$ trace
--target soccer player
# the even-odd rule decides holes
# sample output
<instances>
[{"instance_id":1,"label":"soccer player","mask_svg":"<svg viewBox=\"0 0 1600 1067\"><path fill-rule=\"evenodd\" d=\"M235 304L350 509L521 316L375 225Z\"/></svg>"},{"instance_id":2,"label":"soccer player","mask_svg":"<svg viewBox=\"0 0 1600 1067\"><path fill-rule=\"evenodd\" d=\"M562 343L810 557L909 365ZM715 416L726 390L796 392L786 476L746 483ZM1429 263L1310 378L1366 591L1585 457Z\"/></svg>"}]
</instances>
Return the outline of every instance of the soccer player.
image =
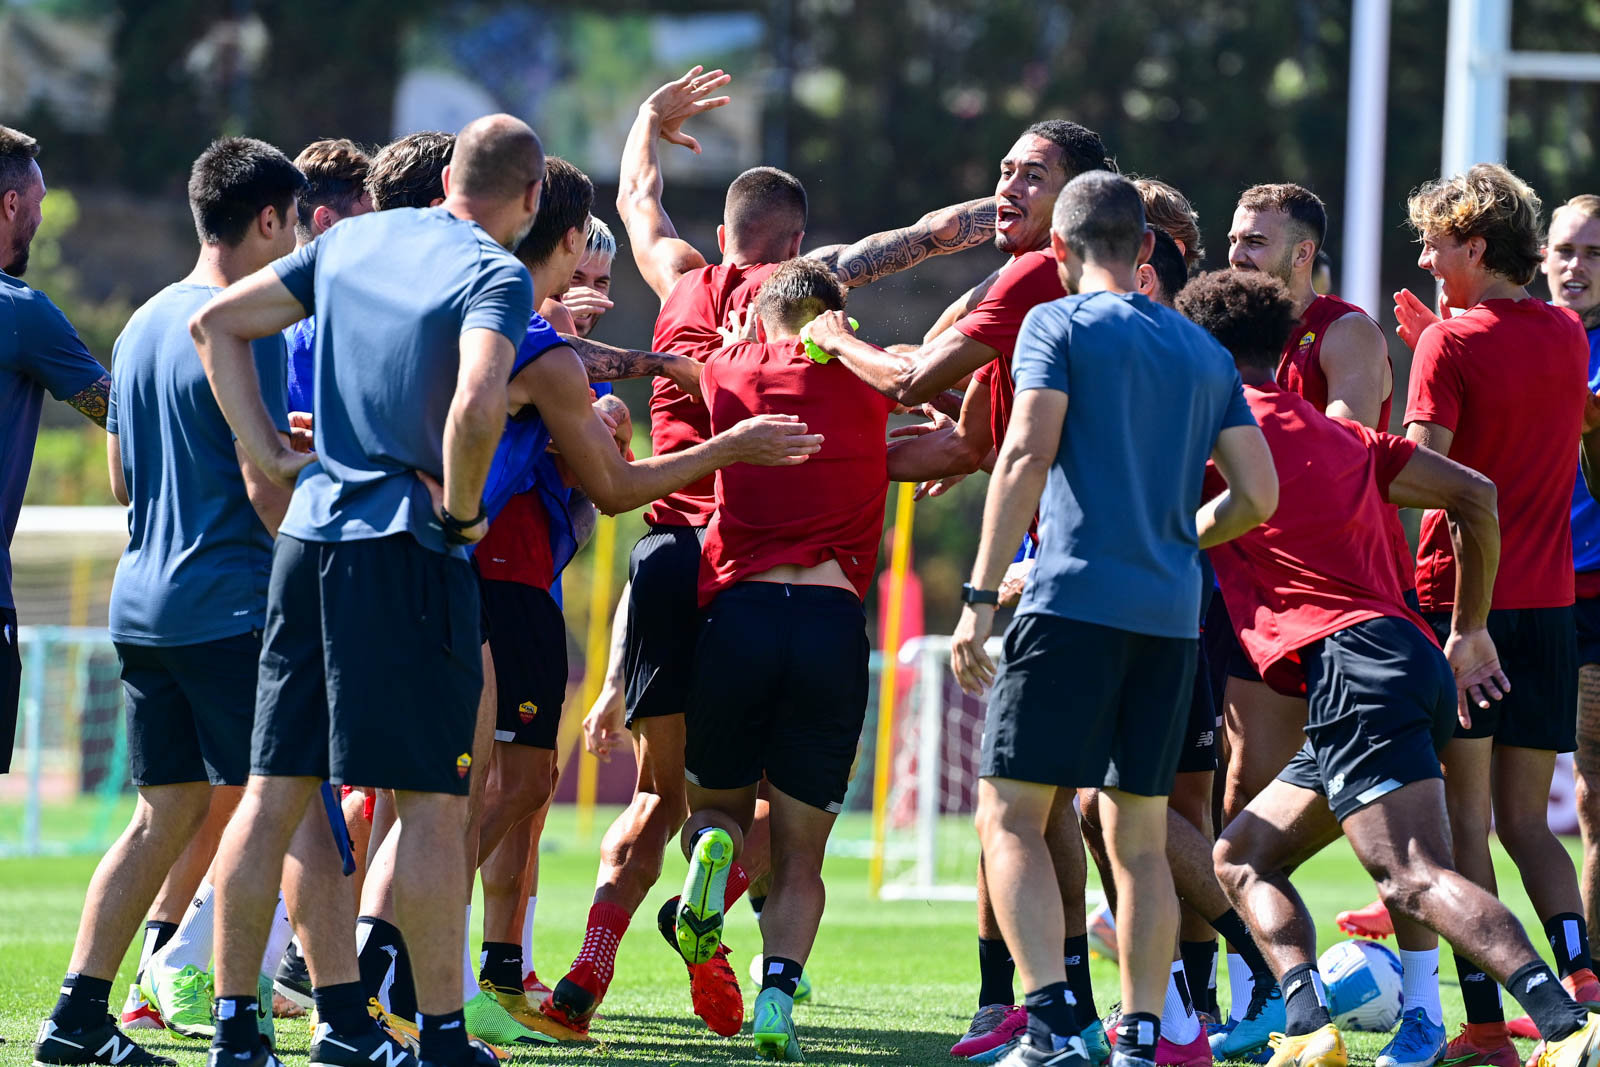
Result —
<instances>
[{"instance_id":1,"label":"soccer player","mask_svg":"<svg viewBox=\"0 0 1600 1067\"><path fill-rule=\"evenodd\" d=\"M702 537L714 506L710 478L660 499L645 517L649 528L632 551L625 645L627 688L625 718L618 722L612 706L597 706L585 723L586 745L609 752L628 729L639 769L633 800L607 832L583 945L571 969L544 1004L544 1011L564 1024L584 1031L612 978L616 946L659 873L665 849L688 813L683 784L684 704L698 616L694 592ZM731 80L726 74L696 67L658 89L642 104L624 147L617 205L638 267L662 303L652 347L698 360L721 347L729 312L743 312L768 274L799 253L807 221L804 187L792 175L766 166L747 171L730 184L718 237L723 262L714 265L678 234L661 201L663 185L657 142L663 140L699 151L698 142L682 128L688 118L729 101L709 95ZM930 213L914 225L814 252L848 286L865 284L935 255L957 251L986 242L994 217L989 201L973 201ZM681 387L658 381L651 400L654 454L669 455L707 439L705 407ZM735 977L722 952L690 969L697 1014L729 1019L744 1012ZM735 899L764 862L765 846L747 841L752 871L739 870L729 885Z\"/></svg>"},{"instance_id":2,"label":"soccer player","mask_svg":"<svg viewBox=\"0 0 1600 1067\"><path fill-rule=\"evenodd\" d=\"M975 692L994 681L985 729L977 816L991 898L1027 991L1028 1030L1003 1064L1070 1064L1088 1058L1060 954L1065 919L1059 895L1039 892L1054 876L1043 834L1058 791L1102 786L1100 803L1119 896L1119 928L1142 936L1120 938L1123 1013L1118 1022L1112 1063L1153 1063L1160 1034L1159 1014L1178 934L1178 908L1164 851L1167 808L1193 682L1200 585L1197 548L1228 540L1272 513L1276 476L1226 353L1193 323L1134 292L1136 266L1152 244L1137 190L1121 176L1096 172L1077 176L1062 190L1054 209L1050 243L1067 296L1031 310L1019 336L1015 361L1016 409L990 483L980 544L952 650L952 666L963 688ZM983 647L992 630L998 581L1038 508L1041 552L1006 640L998 676ZM1208 454L1216 458L1232 489L1201 509L1200 481ZM1071 693L1072 737L1063 741L1062 693Z\"/></svg>"},{"instance_id":3,"label":"soccer player","mask_svg":"<svg viewBox=\"0 0 1600 1067\"><path fill-rule=\"evenodd\" d=\"M573 270L567 288L557 297L550 298L555 302L560 303L571 316L573 327L569 332L587 338L601 316L615 305L610 298L613 265L617 248L615 236L605 221L590 215L583 255ZM548 317L553 311L548 300L540 311Z\"/></svg>"},{"instance_id":4,"label":"soccer player","mask_svg":"<svg viewBox=\"0 0 1600 1067\"><path fill-rule=\"evenodd\" d=\"M0 429L0 528L4 534L4 549L0 551L0 774L9 771L15 740L21 673L15 604L12 595L9 547L15 531L29 473L45 390L75 408L98 425L105 425L110 378L89 353L72 326L48 298L21 281L28 264L30 246L42 220L42 202L47 190L37 159L38 141L22 132L0 124Z\"/></svg>"},{"instance_id":5,"label":"soccer player","mask_svg":"<svg viewBox=\"0 0 1600 1067\"><path fill-rule=\"evenodd\" d=\"M266 477L237 445L209 387L188 328L189 318L219 291L293 250L297 197L305 179L281 152L259 140L232 138L213 143L194 163L188 193L202 250L189 276L164 289L136 311L116 343L107 421L109 465L114 496L129 508L130 541L118 564L111 595L109 629L121 662L127 706L131 777L140 794L133 820L95 870L61 997L40 1033L34 1057L39 1064L171 1063L137 1048L116 1030L105 1010L110 982L157 888L212 806L212 787L242 788L248 774L257 675L273 539L287 504L289 492ZM249 368L267 402L268 425L288 443L283 337L274 334L252 345ZM245 1019L252 1034L272 1035L270 993L262 992ZM191 1032L177 1013L168 1013L167 1024ZM371 1048L385 1043L373 1030ZM250 986L260 975L258 954Z\"/></svg>"},{"instance_id":6,"label":"soccer player","mask_svg":"<svg viewBox=\"0 0 1600 1067\"><path fill-rule=\"evenodd\" d=\"M1405 439L1371 431L1353 419L1330 419L1273 380L1278 353L1294 322L1293 297L1274 279L1220 272L1196 279L1179 298L1179 308L1229 346L1246 384L1246 396L1283 474L1277 511L1262 525L1212 552L1241 645L1266 680L1285 690L1304 689L1309 709L1304 747L1227 828L1216 850L1217 869L1227 891L1277 968L1288 1007L1285 1033L1274 1037L1273 1067L1341 1067L1348 1061L1342 1038L1330 1018L1316 973L1315 927L1287 874L1343 832L1391 909L1440 933L1506 983L1551 1036L1540 1065L1592 1063L1600 1024L1567 996L1502 903L1452 869L1437 745L1449 737L1457 714L1464 723L1489 713L1508 687L1486 625L1499 542L1495 488L1486 478ZM1422 619L1408 607L1387 550L1389 504L1445 509L1456 555L1454 610L1445 625L1445 655Z\"/></svg>"}]
</instances>

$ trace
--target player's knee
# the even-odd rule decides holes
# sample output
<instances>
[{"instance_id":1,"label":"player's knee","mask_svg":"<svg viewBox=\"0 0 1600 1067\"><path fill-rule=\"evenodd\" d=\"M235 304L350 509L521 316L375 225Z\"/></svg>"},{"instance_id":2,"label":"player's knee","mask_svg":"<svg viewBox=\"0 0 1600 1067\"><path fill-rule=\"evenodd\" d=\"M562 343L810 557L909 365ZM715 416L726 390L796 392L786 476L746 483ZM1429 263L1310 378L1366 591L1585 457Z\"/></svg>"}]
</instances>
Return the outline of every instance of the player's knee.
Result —
<instances>
[{"instance_id":1,"label":"player's knee","mask_svg":"<svg viewBox=\"0 0 1600 1067\"><path fill-rule=\"evenodd\" d=\"M1424 906L1427 896L1436 884L1435 871L1413 864L1368 871L1372 874L1380 898L1391 912L1419 920L1423 918Z\"/></svg>"},{"instance_id":2,"label":"player's knee","mask_svg":"<svg viewBox=\"0 0 1600 1067\"><path fill-rule=\"evenodd\" d=\"M1240 839L1225 835L1216 842L1212 852L1213 871L1221 887L1230 898L1235 898L1242 889L1256 874L1246 844Z\"/></svg>"}]
</instances>

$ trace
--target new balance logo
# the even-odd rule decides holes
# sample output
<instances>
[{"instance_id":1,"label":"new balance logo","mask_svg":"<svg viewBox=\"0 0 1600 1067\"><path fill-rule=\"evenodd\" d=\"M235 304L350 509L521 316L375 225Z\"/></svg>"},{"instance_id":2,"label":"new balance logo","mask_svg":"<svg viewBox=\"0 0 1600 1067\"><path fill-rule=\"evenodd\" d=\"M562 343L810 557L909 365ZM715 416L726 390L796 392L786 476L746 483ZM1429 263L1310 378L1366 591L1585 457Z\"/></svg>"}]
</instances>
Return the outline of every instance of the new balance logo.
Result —
<instances>
[{"instance_id":1,"label":"new balance logo","mask_svg":"<svg viewBox=\"0 0 1600 1067\"><path fill-rule=\"evenodd\" d=\"M1547 982L1549 975L1546 973L1536 973L1530 977L1525 986L1524 990L1524 994L1531 992L1534 988Z\"/></svg>"},{"instance_id":2,"label":"new balance logo","mask_svg":"<svg viewBox=\"0 0 1600 1067\"><path fill-rule=\"evenodd\" d=\"M376 1047L368 1057L369 1061L376 1063L381 1062L387 1067L399 1067L411 1060L410 1053L397 1045L387 1042Z\"/></svg>"},{"instance_id":3,"label":"new balance logo","mask_svg":"<svg viewBox=\"0 0 1600 1067\"><path fill-rule=\"evenodd\" d=\"M121 1063L133 1054L137 1048L135 1044L117 1034L113 1033L102 1047L96 1051L95 1056L104 1057L104 1062L114 1065Z\"/></svg>"}]
</instances>

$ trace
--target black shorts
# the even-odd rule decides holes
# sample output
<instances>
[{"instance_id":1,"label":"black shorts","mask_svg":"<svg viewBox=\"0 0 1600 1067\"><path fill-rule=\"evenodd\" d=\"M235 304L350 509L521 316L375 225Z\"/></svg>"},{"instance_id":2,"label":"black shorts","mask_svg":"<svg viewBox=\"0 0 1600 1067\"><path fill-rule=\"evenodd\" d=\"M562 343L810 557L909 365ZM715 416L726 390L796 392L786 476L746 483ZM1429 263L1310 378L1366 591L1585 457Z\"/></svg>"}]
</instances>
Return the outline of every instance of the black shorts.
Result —
<instances>
[{"instance_id":1,"label":"black shorts","mask_svg":"<svg viewBox=\"0 0 1600 1067\"><path fill-rule=\"evenodd\" d=\"M1217 703L1213 699L1212 678L1207 661L1207 649L1204 641L1197 644L1197 660L1192 687L1187 725L1176 773L1214 772L1218 765L1216 739L1220 718Z\"/></svg>"},{"instance_id":2,"label":"black shorts","mask_svg":"<svg viewBox=\"0 0 1600 1067\"><path fill-rule=\"evenodd\" d=\"M254 632L183 646L154 646L115 641L122 668L131 781L138 787L209 781L213 785L243 786L250 772L251 743L262 636Z\"/></svg>"},{"instance_id":3,"label":"black shorts","mask_svg":"<svg viewBox=\"0 0 1600 1067\"><path fill-rule=\"evenodd\" d=\"M9 772L14 750L19 711L21 668L17 616L13 608L0 607L0 774Z\"/></svg>"},{"instance_id":4,"label":"black shorts","mask_svg":"<svg viewBox=\"0 0 1600 1067\"><path fill-rule=\"evenodd\" d=\"M1169 796L1183 747L1192 700L1198 640L1152 636L1050 615L1029 614L1016 617L1006 631L998 672L989 699L983 737L980 776L1006 778L1067 788L1105 787L1145 796Z\"/></svg>"},{"instance_id":5,"label":"black shorts","mask_svg":"<svg viewBox=\"0 0 1600 1067\"><path fill-rule=\"evenodd\" d=\"M554 750L567 679L568 665L565 622L560 608L547 590L516 582L479 579L484 614L490 625L488 641L494 667L497 701L495 741Z\"/></svg>"},{"instance_id":6,"label":"black shorts","mask_svg":"<svg viewBox=\"0 0 1600 1067\"><path fill-rule=\"evenodd\" d=\"M335 543L304 542L280 533L274 548L251 759L253 775L325 778L335 784L461 795L468 793L473 738L482 679L478 582L468 562L423 548L409 534Z\"/></svg>"},{"instance_id":7,"label":"black shorts","mask_svg":"<svg viewBox=\"0 0 1600 1067\"><path fill-rule=\"evenodd\" d=\"M626 725L631 729L636 719L685 713L699 627L698 578L705 527L651 526L635 545L629 559L630 587L626 628L625 675Z\"/></svg>"},{"instance_id":8,"label":"black shorts","mask_svg":"<svg viewBox=\"0 0 1600 1067\"><path fill-rule=\"evenodd\" d=\"M1335 816L1341 821L1390 792L1412 782L1442 777L1437 752L1451 738L1456 720L1456 691L1452 672L1443 654L1410 620L1381 616L1354 625L1298 649L1306 677L1308 700L1306 743L1278 776L1281 781L1325 795Z\"/></svg>"},{"instance_id":9,"label":"black shorts","mask_svg":"<svg viewBox=\"0 0 1600 1067\"><path fill-rule=\"evenodd\" d=\"M1580 669L1585 666L1595 665L1600 666L1600 597L1584 597L1576 600L1573 609L1576 637L1577 665Z\"/></svg>"},{"instance_id":10,"label":"black shorts","mask_svg":"<svg viewBox=\"0 0 1600 1067\"><path fill-rule=\"evenodd\" d=\"M868 694L870 648L862 603L852 592L838 588L745 581L722 591L707 609L696 647L686 722L685 768L687 781L706 789L740 789L759 783L764 774L773 787L809 805L836 814L841 810L863 725Z\"/></svg>"},{"instance_id":11,"label":"black shorts","mask_svg":"<svg viewBox=\"0 0 1600 1067\"><path fill-rule=\"evenodd\" d=\"M1564 607L1490 610L1486 628L1496 647L1499 661L1511 685L1511 690L1487 709L1473 708L1471 728L1456 727L1455 736L1465 738L1491 737L1500 745L1568 753L1576 749L1577 645L1574 608ZM1442 645L1450 633L1451 613L1431 612L1425 615Z\"/></svg>"}]
</instances>

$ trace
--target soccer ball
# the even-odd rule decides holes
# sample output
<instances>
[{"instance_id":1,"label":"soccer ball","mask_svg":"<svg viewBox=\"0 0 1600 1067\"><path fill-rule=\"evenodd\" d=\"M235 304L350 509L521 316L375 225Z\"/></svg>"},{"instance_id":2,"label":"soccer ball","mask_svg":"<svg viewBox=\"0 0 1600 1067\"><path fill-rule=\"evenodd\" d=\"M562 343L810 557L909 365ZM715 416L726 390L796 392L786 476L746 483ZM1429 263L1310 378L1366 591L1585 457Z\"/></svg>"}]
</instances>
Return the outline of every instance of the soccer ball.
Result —
<instances>
[{"instance_id":1,"label":"soccer ball","mask_svg":"<svg viewBox=\"0 0 1600 1067\"><path fill-rule=\"evenodd\" d=\"M1390 1032L1398 1021L1402 1010L1402 965L1394 953L1376 942L1365 940L1346 940L1335 945L1322 954L1317 965L1325 986L1329 1011L1334 1023L1341 1029L1380 1032Z\"/></svg>"}]
</instances>

